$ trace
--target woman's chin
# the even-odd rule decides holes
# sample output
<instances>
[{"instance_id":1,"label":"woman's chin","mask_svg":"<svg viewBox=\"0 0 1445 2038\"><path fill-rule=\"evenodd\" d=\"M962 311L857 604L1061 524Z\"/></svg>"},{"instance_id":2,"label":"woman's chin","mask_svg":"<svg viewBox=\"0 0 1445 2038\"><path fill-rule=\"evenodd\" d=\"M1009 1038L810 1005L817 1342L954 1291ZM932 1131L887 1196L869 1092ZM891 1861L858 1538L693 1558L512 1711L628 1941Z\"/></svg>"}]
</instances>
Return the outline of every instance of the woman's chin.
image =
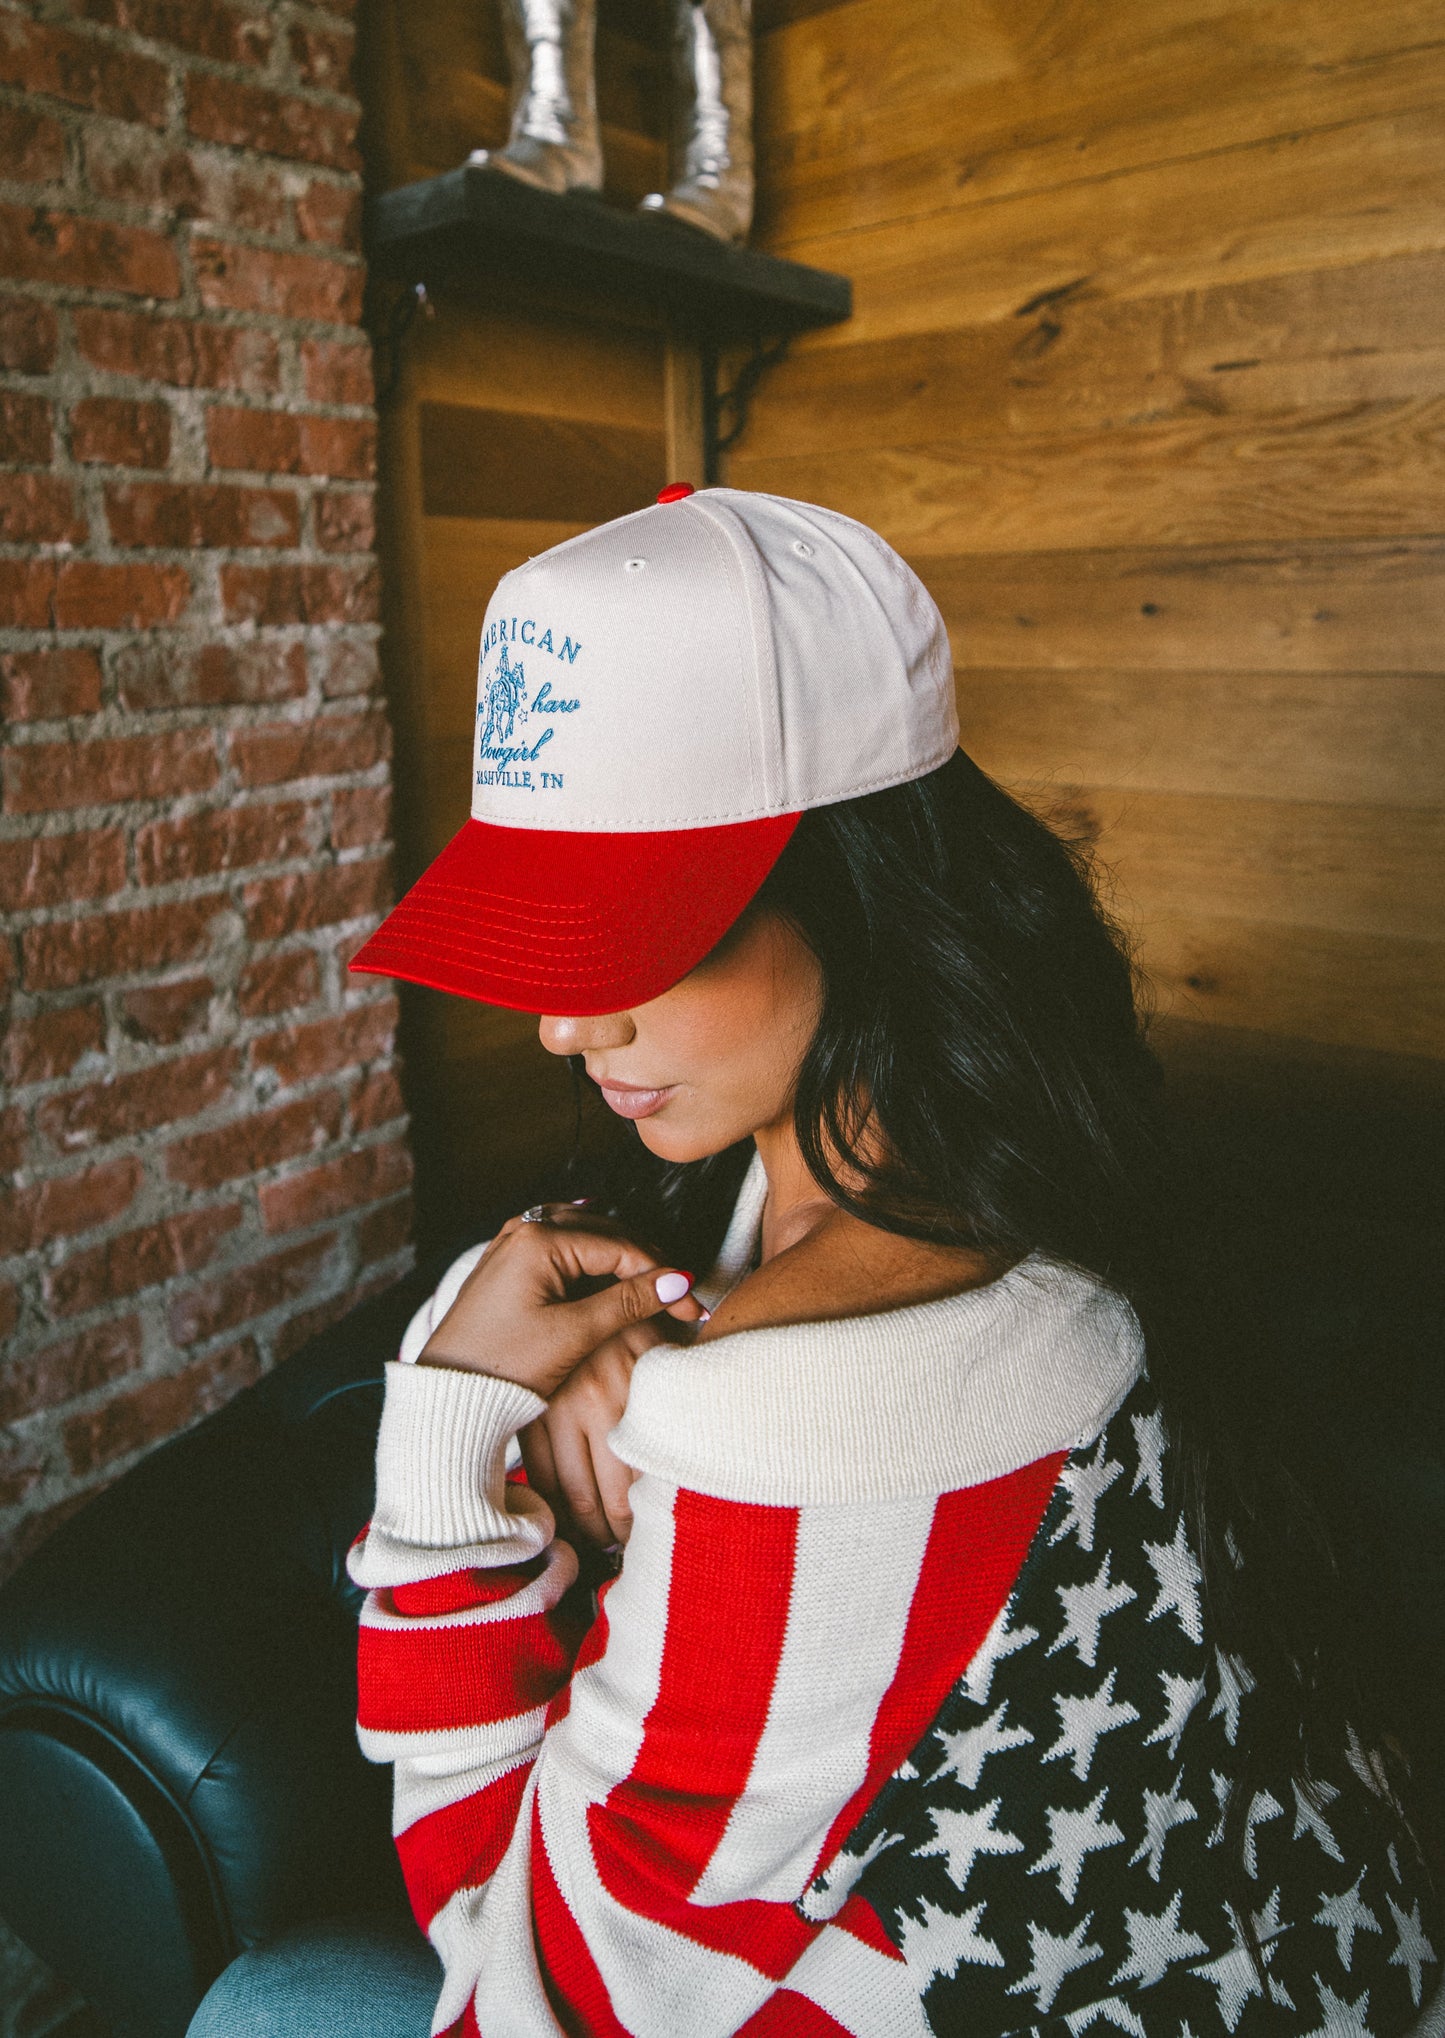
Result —
<instances>
[{"instance_id":1,"label":"woman's chin","mask_svg":"<svg viewBox=\"0 0 1445 2038\"><path fill-rule=\"evenodd\" d=\"M709 1139L696 1129L665 1122L667 1115L666 1110L635 1122L638 1135L643 1144L658 1158L675 1163L687 1163L702 1159L724 1150L732 1141L726 1138Z\"/></svg>"}]
</instances>

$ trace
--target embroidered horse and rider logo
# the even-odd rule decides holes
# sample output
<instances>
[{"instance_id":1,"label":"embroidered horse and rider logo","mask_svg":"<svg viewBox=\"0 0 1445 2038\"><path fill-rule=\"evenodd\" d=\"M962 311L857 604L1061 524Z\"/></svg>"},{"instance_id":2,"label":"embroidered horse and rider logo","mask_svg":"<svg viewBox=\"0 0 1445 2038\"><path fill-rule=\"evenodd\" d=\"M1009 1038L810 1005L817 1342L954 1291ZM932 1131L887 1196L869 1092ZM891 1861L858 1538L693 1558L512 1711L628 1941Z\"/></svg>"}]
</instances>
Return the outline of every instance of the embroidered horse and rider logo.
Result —
<instances>
[{"instance_id":1,"label":"embroidered horse and rider logo","mask_svg":"<svg viewBox=\"0 0 1445 2038\"><path fill-rule=\"evenodd\" d=\"M518 717L524 722L528 719L525 704L525 669L522 663L512 665L504 643L498 665L487 685L483 701L478 708L478 714L487 713L479 741L484 754L491 744L507 741L511 736Z\"/></svg>"}]
</instances>

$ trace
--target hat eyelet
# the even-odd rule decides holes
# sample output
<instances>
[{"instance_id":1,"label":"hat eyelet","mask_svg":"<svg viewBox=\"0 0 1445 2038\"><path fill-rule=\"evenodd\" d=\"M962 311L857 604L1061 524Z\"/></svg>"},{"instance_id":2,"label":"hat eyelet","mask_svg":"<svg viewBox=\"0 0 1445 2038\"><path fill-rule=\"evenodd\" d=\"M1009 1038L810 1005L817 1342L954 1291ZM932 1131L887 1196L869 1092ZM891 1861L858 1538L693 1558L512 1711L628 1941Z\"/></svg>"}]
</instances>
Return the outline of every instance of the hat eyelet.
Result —
<instances>
[{"instance_id":1,"label":"hat eyelet","mask_svg":"<svg viewBox=\"0 0 1445 2038\"><path fill-rule=\"evenodd\" d=\"M643 571L647 563L645 559L640 557L633 557L625 561L624 570L630 573L637 573Z\"/></svg>"},{"instance_id":2,"label":"hat eyelet","mask_svg":"<svg viewBox=\"0 0 1445 2038\"><path fill-rule=\"evenodd\" d=\"M800 557L805 559L810 558L814 555L814 547L802 540L794 540L792 547L793 551Z\"/></svg>"}]
</instances>

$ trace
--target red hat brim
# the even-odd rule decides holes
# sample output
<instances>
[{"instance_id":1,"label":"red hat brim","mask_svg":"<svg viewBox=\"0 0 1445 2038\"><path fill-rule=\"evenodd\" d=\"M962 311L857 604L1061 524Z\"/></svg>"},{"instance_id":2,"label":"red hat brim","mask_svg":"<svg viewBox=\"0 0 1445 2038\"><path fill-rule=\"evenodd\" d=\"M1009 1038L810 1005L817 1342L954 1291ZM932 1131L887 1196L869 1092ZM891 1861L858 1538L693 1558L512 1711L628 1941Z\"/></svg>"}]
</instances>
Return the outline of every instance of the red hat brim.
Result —
<instances>
[{"instance_id":1,"label":"red hat brim","mask_svg":"<svg viewBox=\"0 0 1445 2038\"><path fill-rule=\"evenodd\" d=\"M469 820L349 963L350 970L392 976L502 1007L551 1015L595 1015L621 1011L661 995L705 957L747 906L792 835L799 812L737 823L664 832L604 833L513 828Z\"/></svg>"}]
</instances>

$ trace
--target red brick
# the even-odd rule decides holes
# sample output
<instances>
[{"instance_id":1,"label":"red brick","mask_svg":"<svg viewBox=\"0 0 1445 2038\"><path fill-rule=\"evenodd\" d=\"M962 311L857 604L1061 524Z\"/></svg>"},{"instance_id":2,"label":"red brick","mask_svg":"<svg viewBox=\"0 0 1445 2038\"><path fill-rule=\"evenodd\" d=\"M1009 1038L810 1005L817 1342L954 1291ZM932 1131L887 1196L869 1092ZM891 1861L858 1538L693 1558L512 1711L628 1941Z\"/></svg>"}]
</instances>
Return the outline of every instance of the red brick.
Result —
<instances>
[{"instance_id":1,"label":"red brick","mask_svg":"<svg viewBox=\"0 0 1445 2038\"><path fill-rule=\"evenodd\" d=\"M64 1426L65 1447L72 1471L82 1476L174 1434L221 1407L260 1374L259 1357L249 1339L196 1362L180 1372L155 1379L88 1412L74 1416Z\"/></svg>"},{"instance_id":2,"label":"red brick","mask_svg":"<svg viewBox=\"0 0 1445 2038\"><path fill-rule=\"evenodd\" d=\"M13 946L7 937L0 935L0 1011L4 1008L8 1003L16 982L16 964Z\"/></svg>"},{"instance_id":3,"label":"red brick","mask_svg":"<svg viewBox=\"0 0 1445 2038\"><path fill-rule=\"evenodd\" d=\"M250 1051L252 1066L273 1068L286 1088L388 1054L393 1046L398 1015L395 998L388 997L341 1015L285 1028L253 1040Z\"/></svg>"},{"instance_id":4,"label":"red brick","mask_svg":"<svg viewBox=\"0 0 1445 2038\"><path fill-rule=\"evenodd\" d=\"M313 402L370 406L375 399L371 347L363 342L308 339L302 343L301 355L307 395Z\"/></svg>"},{"instance_id":5,"label":"red brick","mask_svg":"<svg viewBox=\"0 0 1445 2038\"><path fill-rule=\"evenodd\" d=\"M69 1075L86 1054L103 1052L106 1036L104 1013L98 1004L80 1004L11 1019L0 1050L0 1068L7 1083L16 1088Z\"/></svg>"},{"instance_id":6,"label":"red brick","mask_svg":"<svg viewBox=\"0 0 1445 2038\"><path fill-rule=\"evenodd\" d=\"M7 176L17 182L44 183L59 181L65 172L65 131L57 120L22 106L0 107L0 161L5 164Z\"/></svg>"},{"instance_id":7,"label":"red brick","mask_svg":"<svg viewBox=\"0 0 1445 2038\"><path fill-rule=\"evenodd\" d=\"M22 1163L25 1156L26 1140L26 1123L24 1110L18 1106L0 1111L0 1173L13 1173Z\"/></svg>"},{"instance_id":8,"label":"red brick","mask_svg":"<svg viewBox=\"0 0 1445 2038\"><path fill-rule=\"evenodd\" d=\"M366 1214L357 1227L358 1258L361 1265L366 1266L390 1257L410 1242L412 1230L413 1200L409 1193Z\"/></svg>"},{"instance_id":9,"label":"red brick","mask_svg":"<svg viewBox=\"0 0 1445 2038\"><path fill-rule=\"evenodd\" d=\"M54 1317L63 1317L87 1312L204 1267L212 1259L222 1239L241 1222L243 1212L238 1204L186 1211L72 1254L46 1273L43 1286L46 1303Z\"/></svg>"},{"instance_id":10,"label":"red brick","mask_svg":"<svg viewBox=\"0 0 1445 2038\"><path fill-rule=\"evenodd\" d=\"M49 560L0 560L0 625L26 629L53 628L57 575L56 562Z\"/></svg>"},{"instance_id":11,"label":"red brick","mask_svg":"<svg viewBox=\"0 0 1445 2038\"><path fill-rule=\"evenodd\" d=\"M312 648L311 662L313 678L324 698L353 697L377 691L381 676L377 647L373 641L331 635Z\"/></svg>"},{"instance_id":12,"label":"red brick","mask_svg":"<svg viewBox=\"0 0 1445 2038\"><path fill-rule=\"evenodd\" d=\"M176 1344L185 1347L245 1323L295 1301L315 1285L335 1240L330 1234L234 1270L174 1300L168 1318L171 1335Z\"/></svg>"},{"instance_id":13,"label":"red brick","mask_svg":"<svg viewBox=\"0 0 1445 2038\"><path fill-rule=\"evenodd\" d=\"M390 816L390 787L361 787L334 793L332 799L331 842L337 850L379 845L388 839Z\"/></svg>"},{"instance_id":14,"label":"red brick","mask_svg":"<svg viewBox=\"0 0 1445 2038\"><path fill-rule=\"evenodd\" d=\"M98 221L59 211L0 206L0 274L20 280L164 299L177 298L182 284L175 250L165 236L151 229Z\"/></svg>"},{"instance_id":15,"label":"red brick","mask_svg":"<svg viewBox=\"0 0 1445 2038\"><path fill-rule=\"evenodd\" d=\"M0 1256L9 1257L37 1252L52 1240L87 1231L122 1214L133 1201L141 1180L140 1163L132 1157L126 1157L68 1176L53 1178L18 1189L0 1188Z\"/></svg>"},{"instance_id":16,"label":"red brick","mask_svg":"<svg viewBox=\"0 0 1445 2038\"><path fill-rule=\"evenodd\" d=\"M207 413L207 431L210 456L215 467L267 473L314 474L337 478L369 478L374 470L375 426L371 419L353 420L217 405Z\"/></svg>"},{"instance_id":17,"label":"red brick","mask_svg":"<svg viewBox=\"0 0 1445 2038\"><path fill-rule=\"evenodd\" d=\"M9 1437L0 1436L0 1509L19 1505L44 1475L45 1466L42 1448L35 1441L24 1441L13 1435Z\"/></svg>"},{"instance_id":18,"label":"red brick","mask_svg":"<svg viewBox=\"0 0 1445 2038\"><path fill-rule=\"evenodd\" d=\"M92 561L63 561L55 568L55 584L51 603L55 627L65 629L142 629L178 619L190 599L190 577L183 566L170 564L118 565Z\"/></svg>"},{"instance_id":19,"label":"red brick","mask_svg":"<svg viewBox=\"0 0 1445 2038\"><path fill-rule=\"evenodd\" d=\"M244 488L219 484L181 484L169 482L117 482L106 485L104 499L111 535L117 545L181 549L204 547L293 547L299 539L300 522L297 496L287 491Z\"/></svg>"},{"instance_id":20,"label":"red brick","mask_svg":"<svg viewBox=\"0 0 1445 2038\"><path fill-rule=\"evenodd\" d=\"M62 476L26 472L0 475L0 543L41 545L83 543L88 533L85 523L78 513L72 483Z\"/></svg>"},{"instance_id":21,"label":"red brick","mask_svg":"<svg viewBox=\"0 0 1445 2038\"><path fill-rule=\"evenodd\" d=\"M162 1062L70 1094L48 1099L36 1109L42 1131L59 1147L68 1152L187 1119L210 1106L226 1093L236 1069L235 1050L225 1048Z\"/></svg>"},{"instance_id":22,"label":"red brick","mask_svg":"<svg viewBox=\"0 0 1445 2038\"><path fill-rule=\"evenodd\" d=\"M330 260L318 255L271 250L197 234L191 243L201 301L207 309L236 310L354 326L360 319L363 276L361 266ZM0 230L0 255L6 245Z\"/></svg>"},{"instance_id":23,"label":"red brick","mask_svg":"<svg viewBox=\"0 0 1445 2038\"><path fill-rule=\"evenodd\" d=\"M262 396L276 391L281 383L280 346L275 335L253 329L154 316L125 310L79 307L72 313L78 348L87 361L106 371L182 388L228 388Z\"/></svg>"},{"instance_id":24,"label":"red brick","mask_svg":"<svg viewBox=\"0 0 1445 2038\"><path fill-rule=\"evenodd\" d=\"M101 706L101 669L97 654L87 647L0 653L0 717L15 722L92 714Z\"/></svg>"},{"instance_id":25,"label":"red brick","mask_svg":"<svg viewBox=\"0 0 1445 2038\"><path fill-rule=\"evenodd\" d=\"M160 401L140 401L107 397L92 397L74 404L70 416L71 449L76 460L142 468L164 468L169 460L171 443L171 413L168 405Z\"/></svg>"},{"instance_id":26,"label":"red brick","mask_svg":"<svg viewBox=\"0 0 1445 2038\"><path fill-rule=\"evenodd\" d=\"M216 989L209 977L197 977L174 983L138 988L123 995L120 1002L122 1029L131 1037L151 1044L171 1046L204 1030L208 1022L210 1001Z\"/></svg>"},{"instance_id":27,"label":"red brick","mask_svg":"<svg viewBox=\"0 0 1445 2038\"><path fill-rule=\"evenodd\" d=\"M390 755L390 734L388 718L379 707L356 714L316 715L303 722L270 724L231 732L231 759L241 783L254 787L317 777L328 777L368 770Z\"/></svg>"},{"instance_id":28,"label":"red brick","mask_svg":"<svg viewBox=\"0 0 1445 2038\"><path fill-rule=\"evenodd\" d=\"M320 972L318 959L313 951L303 949L254 959L243 969L236 991L237 1009L246 1017L269 1015L302 1007L313 1001L320 993Z\"/></svg>"},{"instance_id":29,"label":"red brick","mask_svg":"<svg viewBox=\"0 0 1445 2038\"><path fill-rule=\"evenodd\" d=\"M255 881L244 888L243 900L248 934L252 940L271 940L293 933L374 915L384 911L391 901L392 885L388 859L381 859Z\"/></svg>"},{"instance_id":30,"label":"red brick","mask_svg":"<svg viewBox=\"0 0 1445 2038\"><path fill-rule=\"evenodd\" d=\"M281 175L208 149L190 149L139 135L132 129L99 129L84 136L87 183L96 196L127 204L161 208L179 220L198 220L270 235L290 236L291 214L290 201Z\"/></svg>"},{"instance_id":31,"label":"red brick","mask_svg":"<svg viewBox=\"0 0 1445 2038\"><path fill-rule=\"evenodd\" d=\"M342 94L353 91L352 69L355 43L354 33L348 28L293 23L289 33L290 55L298 82L313 89Z\"/></svg>"},{"instance_id":32,"label":"red brick","mask_svg":"<svg viewBox=\"0 0 1445 2038\"><path fill-rule=\"evenodd\" d=\"M221 591L226 621L278 626L292 625L363 624L378 620L379 594L375 563L354 566L285 564L272 566L222 565Z\"/></svg>"},{"instance_id":33,"label":"red brick","mask_svg":"<svg viewBox=\"0 0 1445 2038\"><path fill-rule=\"evenodd\" d=\"M389 1197L410 1186L413 1171L410 1151L401 1143L365 1148L308 1171L262 1186L258 1197L266 1230L273 1233L311 1226Z\"/></svg>"},{"instance_id":34,"label":"red brick","mask_svg":"<svg viewBox=\"0 0 1445 2038\"><path fill-rule=\"evenodd\" d=\"M206 140L262 151L270 155L312 162L343 170L358 170L361 162L356 147L358 108L329 106L227 77L193 72L186 85L186 123L191 132Z\"/></svg>"},{"instance_id":35,"label":"red brick","mask_svg":"<svg viewBox=\"0 0 1445 2038\"><path fill-rule=\"evenodd\" d=\"M349 1124L353 1133L372 1130L405 1116L406 1109L396 1070L388 1068L375 1071L361 1081L352 1095Z\"/></svg>"},{"instance_id":36,"label":"red brick","mask_svg":"<svg viewBox=\"0 0 1445 2038\"><path fill-rule=\"evenodd\" d=\"M210 946L213 919L227 911L228 902L224 894L217 893L145 908L117 909L29 928L22 935L23 972L27 990L67 989L113 976L126 976L192 959Z\"/></svg>"},{"instance_id":37,"label":"red brick","mask_svg":"<svg viewBox=\"0 0 1445 2038\"><path fill-rule=\"evenodd\" d=\"M0 1340L8 1337L18 1321L20 1302L18 1291L11 1282L0 1280ZM3 1376L0 1376L0 1403L3 1403ZM0 1413L0 1424L7 1419Z\"/></svg>"},{"instance_id":38,"label":"red brick","mask_svg":"<svg viewBox=\"0 0 1445 2038\"><path fill-rule=\"evenodd\" d=\"M38 812L123 801L148 800L204 791L216 783L219 773L213 732L204 727L140 736L97 739L80 743L40 743L12 746L3 757L4 805L12 813Z\"/></svg>"},{"instance_id":39,"label":"red brick","mask_svg":"<svg viewBox=\"0 0 1445 2038\"><path fill-rule=\"evenodd\" d=\"M165 1158L167 1175L193 1189L206 1189L234 1183L284 1162L318 1150L329 1144L340 1134L341 1100L336 1091L325 1092L261 1112L253 1112L169 1146Z\"/></svg>"},{"instance_id":40,"label":"red brick","mask_svg":"<svg viewBox=\"0 0 1445 2038\"><path fill-rule=\"evenodd\" d=\"M52 448L52 409L48 399L20 391L0 389L0 461L20 465L43 465L50 461Z\"/></svg>"},{"instance_id":41,"label":"red brick","mask_svg":"<svg viewBox=\"0 0 1445 2038\"><path fill-rule=\"evenodd\" d=\"M139 1317L133 1316L117 1321L106 1321L80 1333L51 1343L28 1355L12 1359L0 1372L0 1424L9 1423L80 1398L138 1369L142 1356L142 1329Z\"/></svg>"},{"instance_id":42,"label":"red brick","mask_svg":"<svg viewBox=\"0 0 1445 2038\"><path fill-rule=\"evenodd\" d=\"M316 541L325 551L370 552L375 544L375 499L369 490L333 490L317 495L314 509Z\"/></svg>"},{"instance_id":43,"label":"red brick","mask_svg":"<svg viewBox=\"0 0 1445 2038\"><path fill-rule=\"evenodd\" d=\"M91 20L222 62L264 66L271 52L274 38L271 23L259 12L217 4L215 0L82 0L78 11Z\"/></svg>"},{"instance_id":44,"label":"red brick","mask_svg":"<svg viewBox=\"0 0 1445 2038\"><path fill-rule=\"evenodd\" d=\"M122 120L161 126L166 119L167 75L164 65L118 45L50 23L45 23L8 13L0 17L0 82Z\"/></svg>"},{"instance_id":45,"label":"red brick","mask_svg":"<svg viewBox=\"0 0 1445 2038\"><path fill-rule=\"evenodd\" d=\"M148 824L136 834L136 875L143 885L161 884L304 855L315 847L315 819L310 805L291 803L230 807Z\"/></svg>"},{"instance_id":46,"label":"red brick","mask_svg":"<svg viewBox=\"0 0 1445 2038\"><path fill-rule=\"evenodd\" d=\"M52 367L58 344L58 322L54 308L49 304L28 298L0 296L0 369L24 373L45 373Z\"/></svg>"},{"instance_id":47,"label":"red brick","mask_svg":"<svg viewBox=\"0 0 1445 2038\"><path fill-rule=\"evenodd\" d=\"M13 911L72 903L79 900L103 896L122 888L125 881L125 837L118 828L0 841L0 906Z\"/></svg>"},{"instance_id":48,"label":"red brick","mask_svg":"<svg viewBox=\"0 0 1445 2038\"><path fill-rule=\"evenodd\" d=\"M303 645L258 637L235 645L171 640L153 636L122 647L114 662L120 700L133 710L274 702L296 697L307 689L306 653Z\"/></svg>"},{"instance_id":49,"label":"red brick","mask_svg":"<svg viewBox=\"0 0 1445 2038\"><path fill-rule=\"evenodd\" d=\"M312 183L296 202L296 218L301 237L306 241L339 247L352 252L359 250L361 245L362 205L360 190L354 185L318 180Z\"/></svg>"}]
</instances>

